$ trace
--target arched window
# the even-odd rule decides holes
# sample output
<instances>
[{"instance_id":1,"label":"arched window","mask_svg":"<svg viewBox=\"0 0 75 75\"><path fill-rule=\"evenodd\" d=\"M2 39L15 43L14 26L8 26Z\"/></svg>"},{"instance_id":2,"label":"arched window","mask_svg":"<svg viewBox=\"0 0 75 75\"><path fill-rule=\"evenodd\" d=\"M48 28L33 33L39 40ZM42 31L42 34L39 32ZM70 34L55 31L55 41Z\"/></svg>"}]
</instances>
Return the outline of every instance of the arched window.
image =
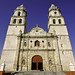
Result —
<instances>
[{"instance_id":1,"label":"arched window","mask_svg":"<svg viewBox=\"0 0 75 75\"><path fill-rule=\"evenodd\" d=\"M61 24L61 19L57 20L59 21L59 24Z\"/></svg>"},{"instance_id":2,"label":"arched window","mask_svg":"<svg viewBox=\"0 0 75 75\"><path fill-rule=\"evenodd\" d=\"M19 19L19 23L22 23L22 19Z\"/></svg>"},{"instance_id":3,"label":"arched window","mask_svg":"<svg viewBox=\"0 0 75 75\"><path fill-rule=\"evenodd\" d=\"M53 24L55 24L55 19L53 19Z\"/></svg>"},{"instance_id":4,"label":"arched window","mask_svg":"<svg viewBox=\"0 0 75 75\"><path fill-rule=\"evenodd\" d=\"M16 19L15 20L14 18L13 23L16 23Z\"/></svg>"},{"instance_id":5,"label":"arched window","mask_svg":"<svg viewBox=\"0 0 75 75\"><path fill-rule=\"evenodd\" d=\"M37 39L35 42L35 46L40 46L40 43Z\"/></svg>"},{"instance_id":6,"label":"arched window","mask_svg":"<svg viewBox=\"0 0 75 75\"><path fill-rule=\"evenodd\" d=\"M18 16L20 16L20 12L18 12Z\"/></svg>"}]
</instances>

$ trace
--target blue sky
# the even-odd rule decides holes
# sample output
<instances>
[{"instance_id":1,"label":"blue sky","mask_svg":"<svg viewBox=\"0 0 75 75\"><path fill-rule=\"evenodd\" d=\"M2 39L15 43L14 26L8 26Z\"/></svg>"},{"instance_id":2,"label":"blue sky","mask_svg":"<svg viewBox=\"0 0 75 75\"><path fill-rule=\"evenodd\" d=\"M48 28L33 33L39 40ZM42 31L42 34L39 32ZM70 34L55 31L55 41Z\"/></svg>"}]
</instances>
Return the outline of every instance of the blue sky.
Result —
<instances>
[{"instance_id":1,"label":"blue sky","mask_svg":"<svg viewBox=\"0 0 75 75\"><path fill-rule=\"evenodd\" d=\"M27 11L27 16L28 14L27 19L28 24L27 29L28 31L32 29L32 28L36 26L36 24L37 24L46 31L47 31L48 14L48 9L50 8L51 4L55 4L55 6L56 6L61 10L61 14L64 16L66 24L67 24L68 31L72 47L74 55L75 57L75 0L0 0L0 55L1 55L4 43L4 41L5 39L8 26L8 25L10 22L11 17L13 14L15 9L22 4L23 4Z\"/></svg>"}]
</instances>

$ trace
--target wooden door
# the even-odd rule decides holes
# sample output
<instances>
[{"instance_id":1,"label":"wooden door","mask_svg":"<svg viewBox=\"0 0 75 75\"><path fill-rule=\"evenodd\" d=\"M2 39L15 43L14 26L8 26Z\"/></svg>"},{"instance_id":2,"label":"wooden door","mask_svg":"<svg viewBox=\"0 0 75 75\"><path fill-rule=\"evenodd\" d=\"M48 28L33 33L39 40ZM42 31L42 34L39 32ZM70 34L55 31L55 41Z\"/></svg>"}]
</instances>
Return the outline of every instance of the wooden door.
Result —
<instances>
[{"instance_id":1,"label":"wooden door","mask_svg":"<svg viewBox=\"0 0 75 75\"><path fill-rule=\"evenodd\" d=\"M43 60L41 56L37 55L33 57L32 60L32 70L43 70Z\"/></svg>"}]
</instances>

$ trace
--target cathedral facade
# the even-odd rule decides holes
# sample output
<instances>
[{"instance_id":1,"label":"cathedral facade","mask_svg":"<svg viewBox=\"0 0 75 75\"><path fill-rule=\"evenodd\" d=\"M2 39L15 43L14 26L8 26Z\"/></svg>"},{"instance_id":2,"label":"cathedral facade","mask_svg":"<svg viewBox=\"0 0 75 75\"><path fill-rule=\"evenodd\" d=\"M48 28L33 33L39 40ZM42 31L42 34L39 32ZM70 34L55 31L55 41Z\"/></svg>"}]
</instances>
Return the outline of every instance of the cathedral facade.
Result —
<instances>
[{"instance_id":1,"label":"cathedral facade","mask_svg":"<svg viewBox=\"0 0 75 75\"><path fill-rule=\"evenodd\" d=\"M71 46L67 29L64 19L64 17L62 16L60 11L58 7L56 7L53 3L49 9L48 14L48 32L47 32L43 29L39 27L38 26L37 24L36 27L32 28L28 33L27 30L27 22L26 18L27 16L27 12L25 8L24 9L23 5L20 6L15 9L13 16L11 16L10 25L9 23L7 33L6 37L2 53L1 60L0 64L4 62L5 62L5 71L25 71L38 70L42 70L59 71L70 71L69 64L71 63L75 65L74 57L73 54Z\"/></svg>"}]
</instances>

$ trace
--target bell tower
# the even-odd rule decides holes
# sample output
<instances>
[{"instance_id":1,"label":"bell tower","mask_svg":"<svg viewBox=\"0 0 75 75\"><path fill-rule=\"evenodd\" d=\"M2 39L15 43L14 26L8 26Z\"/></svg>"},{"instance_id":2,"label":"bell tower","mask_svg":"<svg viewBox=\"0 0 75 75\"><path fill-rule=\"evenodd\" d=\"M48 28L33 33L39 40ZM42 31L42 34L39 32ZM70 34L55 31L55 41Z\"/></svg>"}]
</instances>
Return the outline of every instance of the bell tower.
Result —
<instances>
[{"instance_id":1,"label":"bell tower","mask_svg":"<svg viewBox=\"0 0 75 75\"><path fill-rule=\"evenodd\" d=\"M8 33L9 35L11 30L13 32L11 33L18 34L21 29L22 33L26 33L27 31L26 26L27 28L27 22L26 18L27 14L26 10L23 6L22 4L21 6L17 7L14 12L13 16L11 16L11 18L8 30Z\"/></svg>"},{"instance_id":2,"label":"bell tower","mask_svg":"<svg viewBox=\"0 0 75 75\"><path fill-rule=\"evenodd\" d=\"M49 7L48 18L48 33L50 33L57 36L58 38L57 37L58 41L57 39L58 45L58 47L60 55L60 59L63 70L66 71L66 70L69 71L70 70L69 67L70 62L72 62L75 66L74 59L74 58L71 45L70 42L68 33L67 28L65 23L64 18L61 14L61 13L58 7L53 4L52 4L50 8ZM67 64L66 65L66 63L67 63Z\"/></svg>"},{"instance_id":3,"label":"bell tower","mask_svg":"<svg viewBox=\"0 0 75 75\"><path fill-rule=\"evenodd\" d=\"M20 33L21 32L25 34L27 31L26 26L27 28L27 22L26 18L27 14L26 10L23 6L22 4L21 6L17 7L14 12L13 16L11 16L10 24L8 26L7 35L6 36L4 45L1 57L1 62L0 63L6 62L4 63L6 64L5 71L14 71L14 66L13 68L15 59L16 55L16 52L18 48L17 49L18 38L17 37Z\"/></svg>"},{"instance_id":4,"label":"bell tower","mask_svg":"<svg viewBox=\"0 0 75 75\"><path fill-rule=\"evenodd\" d=\"M64 19L64 17L62 16L60 11L59 8L57 8L53 3L49 9L48 16L48 33L53 33L53 30L56 30L57 35L58 35L62 34L63 36L64 32L62 33L58 31L57 31L55 27L59 28L58 27L60 28L58 30L62 30L60 29L61 27L66 26ZM64 34L68 35L67 32Z\"/></svg>"}]
</instances>

